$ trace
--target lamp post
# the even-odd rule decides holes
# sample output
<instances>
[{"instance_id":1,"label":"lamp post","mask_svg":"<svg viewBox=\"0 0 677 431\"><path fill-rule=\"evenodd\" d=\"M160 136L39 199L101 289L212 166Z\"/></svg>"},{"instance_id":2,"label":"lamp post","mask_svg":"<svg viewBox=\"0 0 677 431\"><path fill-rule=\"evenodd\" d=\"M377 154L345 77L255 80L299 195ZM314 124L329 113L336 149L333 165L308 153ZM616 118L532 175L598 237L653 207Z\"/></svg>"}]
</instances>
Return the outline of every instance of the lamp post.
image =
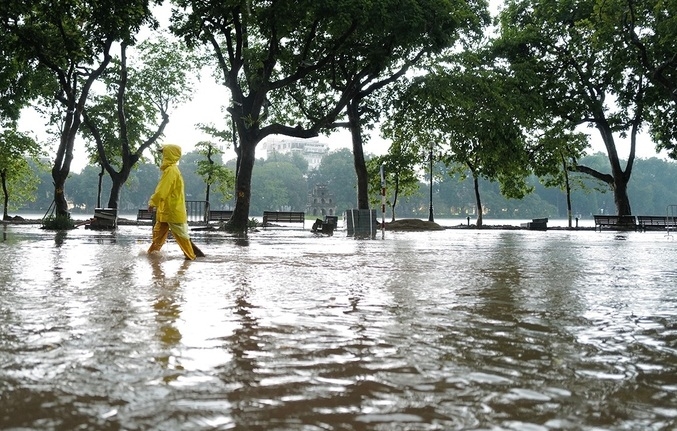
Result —
<instances>
[{"instance_id":1,"label":"lamp post","mask_svg":"<svg viewBox=\"0 0 677 431\"><path fill-rule=\"evenodd\" d=\"M429 213L429 217L428 222L434 222L433 205L433 148L433 143L431 142L429 153L430 171L429 169L430 177L429 202L430 202Z\"/></svg>"}]
</instances>

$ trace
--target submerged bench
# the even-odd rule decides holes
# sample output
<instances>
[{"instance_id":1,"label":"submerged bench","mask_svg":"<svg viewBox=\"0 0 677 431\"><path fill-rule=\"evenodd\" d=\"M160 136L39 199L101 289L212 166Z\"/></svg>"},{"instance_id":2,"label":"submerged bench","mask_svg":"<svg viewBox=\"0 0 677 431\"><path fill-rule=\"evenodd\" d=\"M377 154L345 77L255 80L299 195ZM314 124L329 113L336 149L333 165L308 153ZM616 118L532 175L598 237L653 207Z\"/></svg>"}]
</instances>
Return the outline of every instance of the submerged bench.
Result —
<instances>
[{"instance_id":1,"label":"submerged bench","mask_svg":"<svg viewBox=\"0 0 677 431\"><path fill-rule=\"evenodd\" d=\"M617 215L594 215L595 231L599 228L600 232L605 227L610 229L619 230L637 230L637 225L635 217L630 215L621 216Z\"/></svg>"},{"instance_id":2,"label":"submerged bench","mask_svg":"<svg viewBox=\"0 0 677 431\"><path fill-rule=\"evenodd\" d=\"M317 219L310 230L314 233L318 233L325 234L331 236L333 235L334 230L336 230L338 222L338 216L325 216L324 220L322 219Z\"/></svg>"},{"instance_id":3,"label":"submerged bench","mask_svg":"<svg viewBox=\"0 0 677 431\"><path fill-rule=\"evenodd\" d=\"M677 227L677 219L674 217L662 216L658 216L638 215L637 218L637 223L640 228L644 231L649 230L660 230L669 228L673 228Z\"/></svg>"},{"instance_id":4,"label":"submerged bench","mask_svg":"<svg viewBox=\"0 0 677 431\"><path fill-rule=\"evenodd\" d=\"M305 212L294 212L272 211L263 211L263 226L266 227L269 223L274 222L297 223L302 223L305 225Z\"/></svg>"},{"instance_id":5,"label":"submerged bench","mask_svg":"<svg viewBox=\"0 0 677 431\"><path fill-rule=\"evenodd\" d=\"M531 220L533 221L525 223L521 223L520 226L529 230L547 230L547 228L548 218L537 218Z\"/></svg>"},{"instance_id":6,"label":"submerged bench","mask_svg":"<svg viewBox=\"0 0 677 431\"><path fill-rule=\"evenodd\" d=\"M233 214L233 210L210 210L209 213L209 221L220 221L218 222L226 221L230 220Z\"/></svg>"},{"instance_id":7,"label":"submerged bench","mask_svg":"<svg viewBox=\"0 0 677 431\"><path fill-rule=\"evenodd\" d=\"M232 217L233 211L231 210L209 210L209 221L228 221ZM146 209L139 209L137 215L137 221L147 220L151 221L154 220L154 213L156 212Z\"/></svg>"},{"instance_id":8,"label":"submerged bench","mask_svg":"<svg viewBox=\"0 0 677 431\"><path fill-rule=\"evenodd\" d=\"M144 220L153 220L154 218L154 211L153 211L146 209L139 209L137 215L137 221Z\"/></svg>"},{"instance_id":9,"label":"submerged bench","mask_svg":"<svg viewBox=\"0 0 677 431\"><path fill-rule=\"evenodd\" d=\"M95 208L94 213L94 217L83 222L76 224L76 227L80 225L85 225L85 229L100 230L113 230L117 228L118 212L117 208Z\"/></svg>"}]
</instances>

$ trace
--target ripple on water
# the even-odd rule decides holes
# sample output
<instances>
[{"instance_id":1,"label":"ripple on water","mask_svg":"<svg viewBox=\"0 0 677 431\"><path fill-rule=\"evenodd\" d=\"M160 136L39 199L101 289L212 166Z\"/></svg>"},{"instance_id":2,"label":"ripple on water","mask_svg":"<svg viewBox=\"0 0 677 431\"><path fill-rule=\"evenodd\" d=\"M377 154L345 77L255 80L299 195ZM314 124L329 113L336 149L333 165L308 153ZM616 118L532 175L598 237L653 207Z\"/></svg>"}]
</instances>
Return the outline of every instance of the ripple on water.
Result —
<instances>
[{"instance_id":1,"label":"ripple on water","mask_svg":"<svg viewBox=\"0 0 677 431\"><path fill-rule=\"evenodd\" d=\"M146 255L149 227L123 226L114 234L78 230L60 235L25 226L9 226L0 251L0 428L31 429L410 429L420 430L475 429L626 429L659 430L677 428L677 345L677 294L670 265L677 256L675 244L651 233L626 233L620 241L613 234L572 231L463 231L387 233L385 240L357 241L338 232L332 237L317 237L302 229L268 229L241 240L219 232L199 232L194 236L208 257L188 263L171 240L158 255Z\"/></svg>"}]
</instances>

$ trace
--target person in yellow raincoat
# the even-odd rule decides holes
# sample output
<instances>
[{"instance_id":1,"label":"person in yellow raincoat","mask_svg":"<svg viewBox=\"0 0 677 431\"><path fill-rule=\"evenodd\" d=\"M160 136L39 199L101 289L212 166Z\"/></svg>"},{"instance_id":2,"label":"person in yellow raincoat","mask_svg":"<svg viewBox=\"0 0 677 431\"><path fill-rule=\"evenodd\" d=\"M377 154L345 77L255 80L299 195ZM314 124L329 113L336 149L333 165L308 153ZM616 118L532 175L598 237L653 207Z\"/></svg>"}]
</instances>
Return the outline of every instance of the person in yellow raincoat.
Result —
<instances>
[{"instance_id":1,"label":"person in yellow raincoat","mask_svg":"<svg viewBox=\"0 0 677 431\"><path fill-rule=\"evenodd\" d=\"M180 171L177 165L181 156L181 147L173 144L167 144L162 147L163 158L161 168L161 176L154 193L149 200L149 210L155 211L155 223L153 228L152 243L147 253L159 251L166 241L170 231L187 259L194 260L197 255L204 256L195 246L190 239L187 218L184 187L184 182Z\"/></svg>"}]
</instances>

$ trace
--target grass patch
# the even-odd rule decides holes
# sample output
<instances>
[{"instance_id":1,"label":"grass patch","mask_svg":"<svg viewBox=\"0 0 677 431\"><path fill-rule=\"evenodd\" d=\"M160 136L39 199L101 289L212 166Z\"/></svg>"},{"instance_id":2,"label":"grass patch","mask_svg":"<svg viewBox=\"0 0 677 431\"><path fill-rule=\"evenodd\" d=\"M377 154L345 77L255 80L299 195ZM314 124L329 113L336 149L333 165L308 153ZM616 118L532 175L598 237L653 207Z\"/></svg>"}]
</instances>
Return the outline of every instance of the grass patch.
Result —
<instances>
[{"instance_id":1,"label":"grass patch","mask_svg":"<svg viewBox=\"0 0 677 431\"><path fill-rule=\"evenodd\" d=\"M46 217L42 221L42 228L49 230L68 230L74 228L74 223L70 216L71 215L51 215Z\"/></svg>"}]
</instances>

